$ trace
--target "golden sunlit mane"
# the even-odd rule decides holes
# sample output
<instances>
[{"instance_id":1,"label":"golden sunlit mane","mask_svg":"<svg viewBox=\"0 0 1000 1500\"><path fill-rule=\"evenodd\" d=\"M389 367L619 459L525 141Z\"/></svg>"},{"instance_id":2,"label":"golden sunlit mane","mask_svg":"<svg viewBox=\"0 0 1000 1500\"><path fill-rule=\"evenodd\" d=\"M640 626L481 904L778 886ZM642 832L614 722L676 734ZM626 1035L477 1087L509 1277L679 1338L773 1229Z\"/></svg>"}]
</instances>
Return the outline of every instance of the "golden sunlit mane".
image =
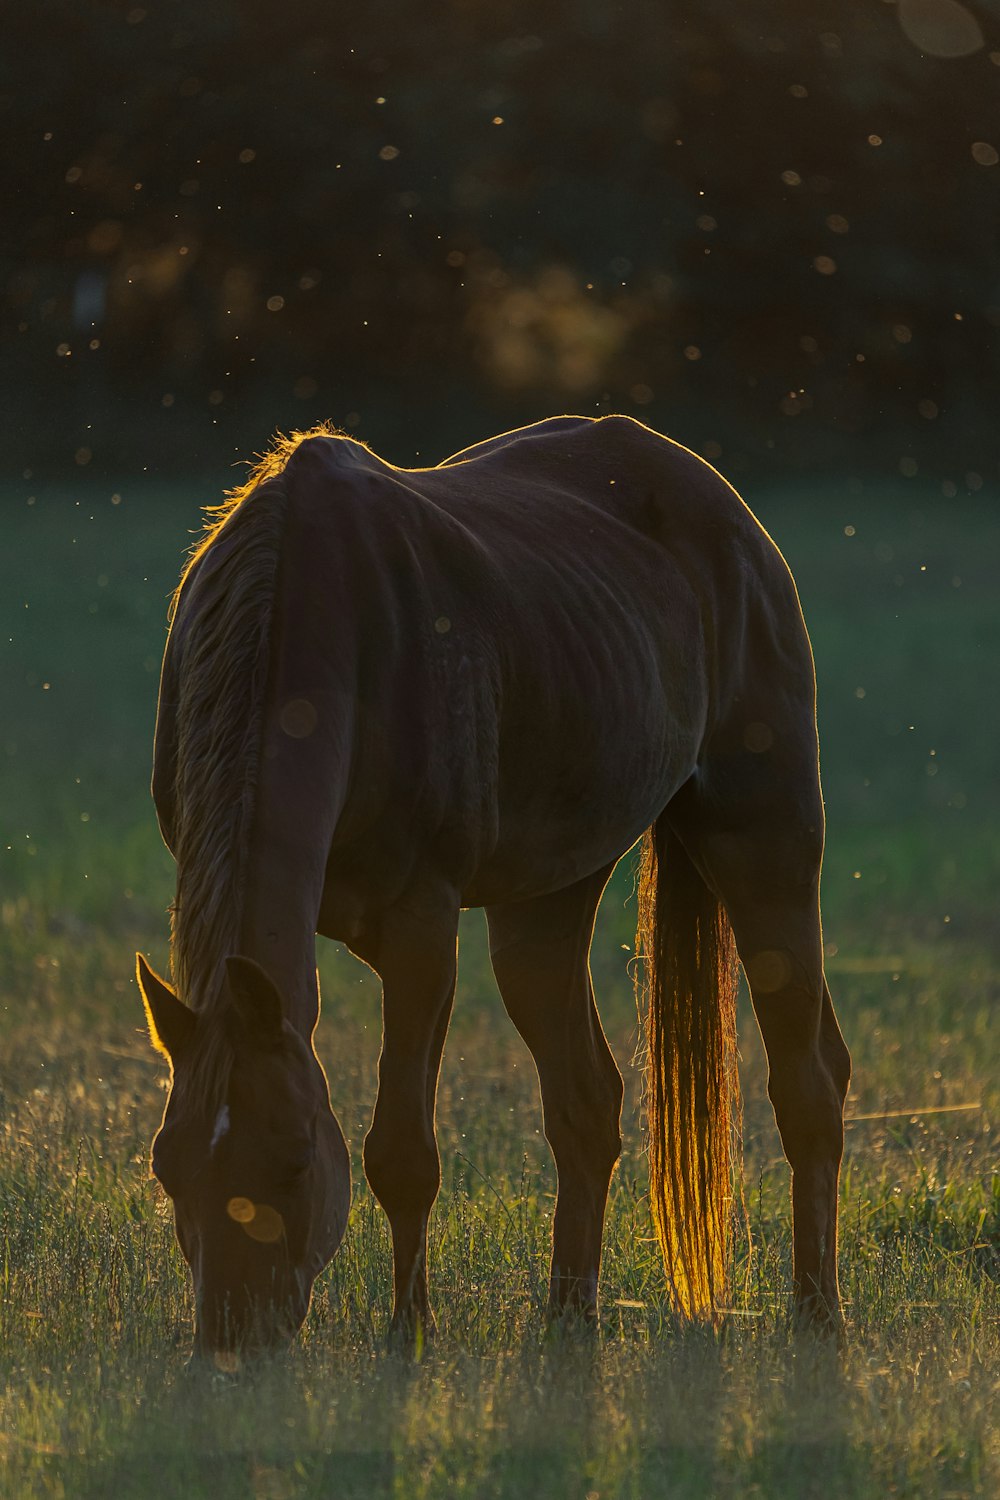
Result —
<instances>
[{"instance_id":1,"label":"golden sunlit mane","mask_svg":"<svg viewBox=\"0 0 1000 1500\"><path fill-rule=\"evenodd\" d=\"M326 421L305 430L296 430L289 434L277 433L268 449L256 456L245 482L226 491L223 502L204 507L205 527L192 548L178 584L172 596L169 615L172 620L187 578L237 509L261 486L282 474L296 449L305 441L319 437L333 438L346 436L332 422Z\"/></svg>"},{"instance_id":2,"label":"golden sunlit mane","mask_svg":"<svg viewBox=\"0 0 1000 1500\"><path fill-rule=\"evenodd\" d=\"M198 1047L185 1077L185 1092L193 1108L214 1108L224 1100L233 1054L220 1004L225 958L241 951L242 910L259 769L275 590L285 525L286 499L282 477L294 452L307 438L337 436L329 424L278 438L222 504L206 509L207 527L187 562L171 607L173 650L181 656L179 700L176 705L176 754L174 852L177 865L177 891L172 913L171 973L179 996L199 1014ZM208 557L224 532L231 545Z\"/></svg>"}]
</instances>

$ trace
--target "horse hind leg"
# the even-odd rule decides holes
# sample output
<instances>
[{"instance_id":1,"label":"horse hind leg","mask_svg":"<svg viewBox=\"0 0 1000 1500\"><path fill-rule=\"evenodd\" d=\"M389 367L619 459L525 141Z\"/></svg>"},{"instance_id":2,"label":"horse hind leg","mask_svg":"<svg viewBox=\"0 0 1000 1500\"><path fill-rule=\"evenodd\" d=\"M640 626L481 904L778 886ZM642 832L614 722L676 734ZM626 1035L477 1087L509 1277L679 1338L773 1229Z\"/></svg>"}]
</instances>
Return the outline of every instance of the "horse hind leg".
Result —
<instances>
[{"instance_id":1,"label":"horse hind leg","mask_svg":"<svg viewBox=\"0 0 1000 1500\"><path fill-rule=\"evenodd\" d=\"M738 803L725 802L713 787L710 761L699 785L691 782L670 807L671 821L690 854L725 904L748 981L769 1064L768 1090L786 1157L792 1169L794 1295L803 1320L837 1325L840 1315L837 1269L837 1222L839 1171L843 1147L843 1108L850 1078L850 1057L838 1025L823 970L819 883L822 848L822 808L816 776L762 781L743 788ZM784 784L785 793L774 795L777 784Z\"/></svg>"},{"instance_id":2,"label":"horse hind leg","mask_svg":"<svg viewBox=\"0 0 1000 1500\"><path fill-rule=\"evenodd\" d=\"M611 1175L621 1151L620 1121L623 1082L607 1043L595 1005L589 966L589 953L596 913L610 870L606 869L572 887L541 898L487 909L492 963L504 1005L533 1056L540 1081L545 1133L557 1165L558 1187L553 1233L549 1302L554 1313L570 1309L595 1317L605 1210Z\"/></svg>"},{"instance_id":3,"label":"horse hind leg","mask_svg":"<svg viewBox=\"0 0 1000 1500\"><path fill-rule=\"evenodd\" d=\"M839 1175L843 1146L843 1107L850 1079L850 1060L822 973L809 972L795 955L794 946L773 950L751 943L758 956L750 958L748 969L752 1000L770 1063L768 1088L784 1150L792 1170L793 1254L796 1303L805 1322L836 1325L840 1320L837 1260ZM781 941L768 932L765 941Z\"/></svg>"}]
</instances>

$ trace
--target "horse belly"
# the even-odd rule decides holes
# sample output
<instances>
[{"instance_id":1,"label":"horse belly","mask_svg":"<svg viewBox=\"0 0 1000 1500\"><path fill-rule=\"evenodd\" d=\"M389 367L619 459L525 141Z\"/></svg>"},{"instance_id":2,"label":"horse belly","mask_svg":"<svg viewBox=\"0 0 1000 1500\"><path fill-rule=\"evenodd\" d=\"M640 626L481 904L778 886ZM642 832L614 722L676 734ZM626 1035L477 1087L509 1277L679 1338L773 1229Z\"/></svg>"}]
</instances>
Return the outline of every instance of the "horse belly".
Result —
<instances>
[{"instance_id":1,"label":"horse belly","mask_svg":"<svg viewBox=\"0 0 1000 1500\"><path fill-rule=\"evenodd\" d=\"M501 769L497 843L463 892L463 905L476 906L526 899L564 888L617 861L645 831L694 771L702 738L702 713L669 713L662 703L648 704L640 722L633 716L602 724L580 722L566 743L507 746Z\"/></svg>"},{"instance_id":2,"label":"horse belly","mask_svg":"<svg viewBox=\"0 0 1000 1500\"><path fill-rule=\"evenodd\" d=\"M591 804L581 802L574 817L555 817L540 806L519 819L508 819L493 855L477 870L469 886L462 891L462 907L477 907L523 900L564 889L596 871L613 865L638 839L690 774L690 770L656 786L644 800L636 798L630 803L600 799Z\"/></svg>"}]
</instances>

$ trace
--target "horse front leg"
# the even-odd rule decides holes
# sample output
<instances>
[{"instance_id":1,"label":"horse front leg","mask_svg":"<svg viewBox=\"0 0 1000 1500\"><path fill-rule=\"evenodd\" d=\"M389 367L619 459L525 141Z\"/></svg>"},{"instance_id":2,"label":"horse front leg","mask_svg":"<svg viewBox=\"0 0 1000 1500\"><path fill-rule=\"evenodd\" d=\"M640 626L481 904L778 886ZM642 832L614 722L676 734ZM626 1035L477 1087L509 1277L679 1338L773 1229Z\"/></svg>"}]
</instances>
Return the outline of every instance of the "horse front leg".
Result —
<instances>
[{"instance_id":1,"label":"horse front leg","mask_svg":"<svg viewBox=\"0 0 1000 1500\"><path fill-rule=\"evenodd\" d=\"M432 913L395 910L383 917L377 951L371 959L383 982L383 1036L377 1097L372 1123L364 1144L364 1166L369 1185L389 1218L393 1244L394 1284L393 1330L409 1338L434 1329L427 1288L427 1225L440 1184L440 1163L435 1132L435 1104L439 1069L455 992L457 940L457 900Z\"/></svg>"}]
</instances>

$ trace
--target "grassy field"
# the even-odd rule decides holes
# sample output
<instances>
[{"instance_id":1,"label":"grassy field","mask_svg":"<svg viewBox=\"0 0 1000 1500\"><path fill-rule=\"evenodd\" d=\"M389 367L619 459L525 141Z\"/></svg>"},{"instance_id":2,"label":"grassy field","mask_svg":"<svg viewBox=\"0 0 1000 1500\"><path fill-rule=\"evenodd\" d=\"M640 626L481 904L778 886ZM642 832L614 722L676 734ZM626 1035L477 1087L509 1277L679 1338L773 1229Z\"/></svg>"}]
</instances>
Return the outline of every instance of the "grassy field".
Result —
<instances>
[{"instance_id":1,"label":"grassy field","mask_svg":"<svg viewBox=\"0 0 1000 1500\"><path fill-rule=\"evenodd\" d=\"M172 866L159 841L146 786L166 600L201 502L217 498L218 482L167 493L151 484L34 488L27 479L1 493L0 767L0 1494L7 1496L452 1496L952 1496L1000 1494L1000 1194L997 1005L1000 1000L997 644L995 499L844 485L750 497L792 562L817 651L829 837L824 893L829 976L855 1063L842 1203L842 1280L849 1326L839 1354L790 1330L788 1182L766 1096L760 1045L745 1006L740 1030L746 1105L745 1209L731 1311L719 1335L671 1322L650 1225L637 1111L636 1024L626 968L635 920L630 870L618 871L601 916L593 966L607 1028L626 1078L626 1148L609 1204L600 1336L548 1333L542 1316L554 1176L542 1138L532 1063L502 1014L486 961L480 915L465 918L458 1004L444 1064L439 1116L444 1183L433 1222L432 1272L440 1336L416 1363L385 1351L391 1270L386 1225L360 1174L359 1147L372 1103L379 1030L376 986L348 956L321 945L325 1014L320 1036L334 1101L356 1158L352 1224L292 1355L233 1387L186 1376L192 1304L168 1209L148 1173L148 1145L162 1106L163 1070L142 1036L131 954L138 946L164 969Z\"/></svg>"}]
</instances>

